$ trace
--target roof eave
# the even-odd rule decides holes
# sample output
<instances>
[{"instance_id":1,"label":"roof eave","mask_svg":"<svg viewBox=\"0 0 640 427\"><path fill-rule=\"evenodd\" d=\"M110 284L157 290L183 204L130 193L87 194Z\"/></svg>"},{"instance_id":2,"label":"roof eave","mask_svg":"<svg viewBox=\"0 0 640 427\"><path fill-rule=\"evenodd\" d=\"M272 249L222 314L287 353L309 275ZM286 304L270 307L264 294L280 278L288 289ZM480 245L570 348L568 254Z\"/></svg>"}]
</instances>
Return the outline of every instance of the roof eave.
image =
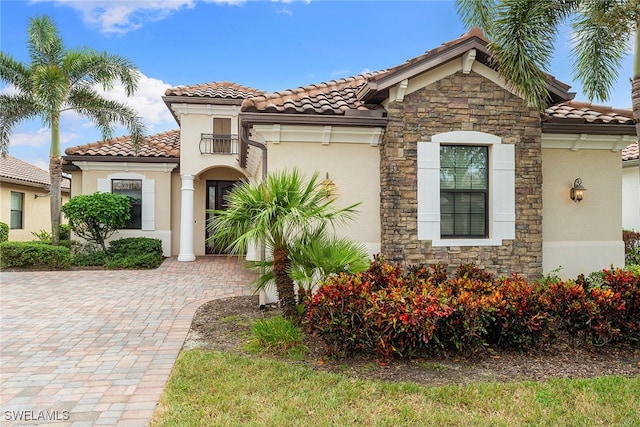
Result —
<instances>
[{"instance_id":1,"label":"roof eave","mask_svg":"<svg viewBox=\"0 0 640 427\"><path fill-rule=\"evenodd\" d=\"M386 127L388 121L388 117L378 117L370 115L326 115L316 114L318 115L300 113L296 114L286 113L271 113L249 112L241 112L240 117L241 123L246 124L272 123L279 124L316 125L358 126L375 127Z\"/></svg>"},{"instance_id":2,"label":"roof eave","mask_svg":"<svg viewBox=\"0 0 640 427\"><path fill-rule=\"evenodd\" d=\"M610 135L627 135L636 136L636 130L635 125L631 124L592 123L584 122L580 122L562 123L554 121L542 121L542 133L572 134Z\"/></svg>"}]
</instances>

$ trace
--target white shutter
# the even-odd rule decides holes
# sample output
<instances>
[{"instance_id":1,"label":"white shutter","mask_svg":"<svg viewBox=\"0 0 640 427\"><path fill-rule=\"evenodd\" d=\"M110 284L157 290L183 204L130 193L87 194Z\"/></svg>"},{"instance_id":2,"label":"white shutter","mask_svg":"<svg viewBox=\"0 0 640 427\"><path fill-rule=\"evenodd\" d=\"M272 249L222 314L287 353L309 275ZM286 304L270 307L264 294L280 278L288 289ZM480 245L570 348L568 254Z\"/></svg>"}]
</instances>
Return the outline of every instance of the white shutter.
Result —
<instances>
[{"instance_id":1,"label":"white shutter","mask_svg":"<svg viewBox=\"0 0 640 427\"><path fill-rule=\"evenodd\" d=\"M104 178L99 178L97 181L97 191L99 192L106 193L110 193L111 191L110 179Z\"/></svg>"},{"instance_id":2,"label":"white shutter","mask_svg":"<svg viewBox=\"0 0 640 427\"><path fill-rule=\"evenodd\" d=\"M417 196L418 202L418 240L431 240L440 239L440 144L433 142L417 142L417 188L418 192Z\"/></svg>"},{"instance_id":3,"label":"white shutter","mask_svg":"<svg viewBox=\"0 0 640 427\"><path fill-rule=\"evenodd\" d=\"M142 230L151 231L155 230L155 179L142 179Z\"/></svg>"},{"instance_id":4,"label":"white shutter","mask_svg":"<svg viewBox=\"0 0 640 427\"><path fill-rule=\"evenodd\" d=\"M492 146L493 164L493 177L491 189L492 192L493 226L492 234L494 239L515 239L515 146L511 144L496 144Z\"/></svg>"}]
</instances>

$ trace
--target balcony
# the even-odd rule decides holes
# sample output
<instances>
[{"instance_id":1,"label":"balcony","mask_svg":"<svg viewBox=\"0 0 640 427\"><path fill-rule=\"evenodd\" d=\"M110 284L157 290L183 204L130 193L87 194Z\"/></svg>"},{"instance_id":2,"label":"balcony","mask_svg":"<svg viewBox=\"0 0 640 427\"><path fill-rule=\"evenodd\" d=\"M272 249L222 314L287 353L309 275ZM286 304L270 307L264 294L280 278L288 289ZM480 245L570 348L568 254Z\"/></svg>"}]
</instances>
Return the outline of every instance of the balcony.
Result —
<instances>
[{"instance_id":1,"label":"balcony","mask_svg":"<svg viewBox=\"0 0 640 427\"><path fill-rule=\"evenodd\" d=\"M238 154L238 135L230 134L222 134L202 133L199 148L201 154L216 154L229 155Z\"/></svg>"}]
</instances>

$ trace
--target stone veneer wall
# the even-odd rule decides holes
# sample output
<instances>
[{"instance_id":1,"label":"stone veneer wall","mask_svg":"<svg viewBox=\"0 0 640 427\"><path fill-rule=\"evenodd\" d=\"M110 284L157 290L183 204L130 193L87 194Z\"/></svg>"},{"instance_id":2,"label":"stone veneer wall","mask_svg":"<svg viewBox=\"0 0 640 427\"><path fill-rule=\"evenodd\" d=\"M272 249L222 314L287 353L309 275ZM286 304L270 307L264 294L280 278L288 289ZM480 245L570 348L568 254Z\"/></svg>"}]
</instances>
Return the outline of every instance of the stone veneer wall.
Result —
<instances>
[{"instance_id":1,"label":"stone veneer wall","mask_svg":"<svg viewBox=\"0 0 640 427\"><path fill-rule=\"evenodd\" d=\"M542 179L540 115L534 110L525 106L522 100L491 81L476 73L465 74L458 72L406 96L403 101L390 103L387 107L389 119L381 147L381 251L388 261L410 265L442 262L452 269L463 263L473 263L497 274L508 274L516 272L530 277L542 272ZM418 241L417 236L417 141L431 141L432 135L457 130L479 131L500 136L503 144L515 144L516 225L515 240L503 241L503 246L465 247L432 247L430 241Z\"/></svg>"}]
</instances>

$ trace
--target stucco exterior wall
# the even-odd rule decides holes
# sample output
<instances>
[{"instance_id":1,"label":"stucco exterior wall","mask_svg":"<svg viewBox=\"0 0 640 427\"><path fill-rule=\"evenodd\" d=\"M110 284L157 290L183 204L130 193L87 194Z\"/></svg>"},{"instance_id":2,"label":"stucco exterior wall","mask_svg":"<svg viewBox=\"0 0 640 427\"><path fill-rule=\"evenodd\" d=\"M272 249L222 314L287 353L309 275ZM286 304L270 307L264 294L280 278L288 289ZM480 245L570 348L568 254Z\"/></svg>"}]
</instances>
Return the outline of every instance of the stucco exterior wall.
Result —
<instances>
[{"instance_id":1,"label":"stucco exterior wall","mask_svg":"<svg viewBox=\"0 0 640 427\"><path fill-rule=\"evenodd\" d=\"M586 149L575 151L568 149L554 149L544 148L543 153L543 168L544 182L543 205L544 273L562 267L560 274L566 277L574 277L582 273L586 274L605 268L624 265L624 248L621 238L622 220L620 207L622 203L620 153L609 150L594 150ZM570 200L570 190L576 178L581 178L586 191L582 202L578 203Z\"/></svg>"},{"instance_id":2,"label":"stucco exterior wall","mask_svg":"<svg viewBox=\"0 0 640 427\"><path fill-rule=\"evenodd\" d=\"M344 207L357 203L362 203L357 207L358 213L354 221L335 231L340 236L346 236L364 244L372 255L380 251L380 232L379 209L380 204L379 155L379 148L370 144L332 143L324 145L320 142L282 142L277 144L268 144L268 172L296 167L310 177L314 172L318 172L320 181L324 180L327 173L335 185L336 207Z\"/></svg>"},{"instance_id":3,"label":"stucco exterior wall","mask_svg":"<svg viewBox=\"0 0 640 427\"><path fill-rule=\"evenodd\" d=\"M202 171L213 165L234 167L238 167L238 154L208 154L204 155L200 153L201 133L213 133L213 117L220 118L227 118L231 120L231 133L235 135L239 135L237 115L239 106L210 106L211 110L210 114L204 114L199 109L196 113L184 114L181 115L180 155L181 159L180 168L182 174L197 175Z\"/></svg>"},{"instance_id":4,"label":"stucco exterior wall","mask_svg":"<svg viewBox=\"0 0 640 427\"><path fill-rule=\"evenodd\" d=\"M531 276L538 274L542 268L542 185L541 132L539 113L525 106L522 100L491 80L473 71L466 75L459 71L404 96L402 101L391 101L387 107L390 120L383 138L380 172L382 195L381 213L382 233L382 252L388 260L408 264L433 263L441 262L453 267L463 263L472 263L499 274L519 273ZM502 246L466 246L432 247L431 241L417 239L417 141L429 141L435 135L452 131L477 131L499 136L504 144L515 144L515 240L503 240Z\"/></svg>"},{"instance_id":5,"label":"stucco exterior wall","mask_svg":"<svg viewBox=\"0 0 640 427\"><path fill-rule=\"evenodd\" d=\"M2 182L0 188L0 221L10 225L11 209L11 192L18 192L24 194L23 201L23 228L19 229L9 229L9 241L30 241L36 238L30 233L44 230L51 233L50 206L50 200L48 196L35 198L36 194L42 196L47 195L48 189ZM62 192L62 204L66 203L69 199L69 193ZM64 216L61 218L62 223L66 223Z\"/></svg>"},{"instance_id":6,"label":"stucco exterior wall","mask_svg":"<svg viewBox=\"0 0 640 427\"><path fill-rule=\"evenodd\" d=\"M169 257L172 253L172 211L171 207L173 190L172 185L172 171L176 164L151 165L145 164L140 165L121 163L108 163L99 165L83 165L82 178L74 182L73 191L74 195L81 194L89 195L99 191L99 180L107 180L115 174L129 173L139 175L154 182L154 230L119 230L112 236L110 240L126 237L148 237L162 239L163 247L163 254ZM81 173L75 171L72 175L74 179Z\"/></svg>"},{"instance_id":7,"label":"stucco exterior wall","mask_svg":"<svg viewBox=\"0 0 640 427\"><path fill-rule=\"evenodd\" d=\"M623 219L622 224L623 228L640 232L640 168L638 160L623 162L622 175L622 199Z\"/></svg>"}]
</instances>

